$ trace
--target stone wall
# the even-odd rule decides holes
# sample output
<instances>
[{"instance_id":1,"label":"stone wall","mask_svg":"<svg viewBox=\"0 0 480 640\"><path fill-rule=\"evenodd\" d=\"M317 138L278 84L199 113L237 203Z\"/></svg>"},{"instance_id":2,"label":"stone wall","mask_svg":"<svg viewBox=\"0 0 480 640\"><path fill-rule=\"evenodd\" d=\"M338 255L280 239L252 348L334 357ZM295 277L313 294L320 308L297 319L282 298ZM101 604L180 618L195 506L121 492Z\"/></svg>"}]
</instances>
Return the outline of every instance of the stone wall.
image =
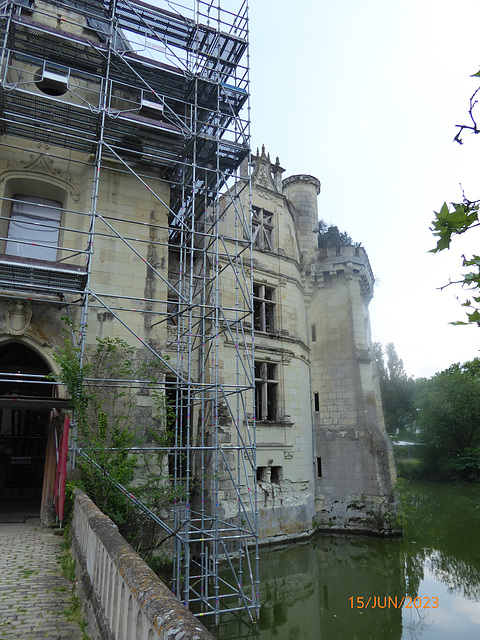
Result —
<instances>
[{"instance_id":1,"label":"stone wall","mask_svg":"<svg viewBox=\"0 0 480 640\"><path fill-rule=\"evenodd\" d=\"M283 171L278 160L274 165L263 148L252 160L253 252L253 269L255 340L255 363L268 363L276 384L276 414L272 420L260 415L257 406L256 425L257 502L260 541L277 540L305 535L315 528L364 531L383 531L394 507L391 491L396 478L391 444L385 430L379 387L373 364L368 306L373 294L374 278L365 249L355 246L341 246L324 249L318 247L318 198L321 184L315 177L304 174L281 179ZM267 327L260 326L257 311L262 305L258 292L269 292L272 319ZM225 340L221 347L223 369L226 380L232 374L234 345ZM235 503L225 491L220 497L225 516L232 515ZM232 216L225 216L221 226L224 237L234 237ZM234 291L233 281L231 291L222 293L227 302ZM268 241L258 237L268 233ZM225 422L226 438L229 432Z\"/></svg>"},{"instance_id":2,"label":"stone wall","mask_svg":"<svg viewBox=\"0 0 480 640\"><path fill-rule=\"evenodd\" d=\"M131 547L120 534L115 524L97 508L95 504L80 490L76 488L72 533L72 549L77 561L77 577L84 610L87 618L89 634L96 640L153 640L157 638L163 640L213 640L213 636L202 625L169 590Z\"/></svg>"},{"instance_id":3,"label":"stone wall","mask_svg":"<svg viewBox=\"0 0 480 640\"><path fill-rule=\"evenodd\" d=\"M373 360L368 305L373 293L373 278L367 256L363 249L348 246L319 251L319 256L310 313L311 320L316 326L316 338L311 351L313 392L318 394L318 409L315 413L315 454L317 458L316 491L316 519L319 526L326 528L381 531L388 527L385 518L393 507L392 486L396 479L392 447L385 430L381 401Z\"/></svg>"}]
</instances>

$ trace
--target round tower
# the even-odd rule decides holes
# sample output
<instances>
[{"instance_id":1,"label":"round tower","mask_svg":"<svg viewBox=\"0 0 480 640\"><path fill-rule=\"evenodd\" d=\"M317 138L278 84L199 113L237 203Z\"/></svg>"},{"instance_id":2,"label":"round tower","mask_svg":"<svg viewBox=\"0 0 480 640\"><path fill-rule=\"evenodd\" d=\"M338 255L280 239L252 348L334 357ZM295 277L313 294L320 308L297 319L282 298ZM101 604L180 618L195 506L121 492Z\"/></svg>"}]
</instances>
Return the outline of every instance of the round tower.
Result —
<instances>
[{"instance_id":1,"label":"round tower","mask_svg":"<svg viewBox=\"0 0 480 640\"><path fill-rule=\"evenodd\" d=\"M283 193L286 197L293 205L298 237L303 260L309 262L315 259L315 252L318 247L318 213L317 198L321 189L321 185L319 180L313 176L304 174L290 176L282 181Z\"/></svg>"}]
</instances>

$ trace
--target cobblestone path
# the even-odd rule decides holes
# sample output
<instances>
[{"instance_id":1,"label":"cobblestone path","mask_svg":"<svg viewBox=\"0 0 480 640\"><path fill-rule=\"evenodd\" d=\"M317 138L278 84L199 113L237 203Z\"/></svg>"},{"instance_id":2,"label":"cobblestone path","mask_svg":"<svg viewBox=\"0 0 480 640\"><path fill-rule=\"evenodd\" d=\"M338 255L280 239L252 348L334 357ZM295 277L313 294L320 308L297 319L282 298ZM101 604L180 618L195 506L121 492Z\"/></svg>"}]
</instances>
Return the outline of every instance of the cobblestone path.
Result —
<instances>
[{"instance_id":1,"label":"cobblestone path","mask_svg":"<svg viewBox=\"0 0 480 640\"><path fill-rule=\"evenodd\" d=\"M62 552L61 544L62 538L46 527L41 526L37 521L27 523L0 523L0 640L33 640L56 639L81 640L83 635L76 622L68 622L64 612L70 604L71 584L61 573L59 562Z\"/></svg>"}]
</instances>

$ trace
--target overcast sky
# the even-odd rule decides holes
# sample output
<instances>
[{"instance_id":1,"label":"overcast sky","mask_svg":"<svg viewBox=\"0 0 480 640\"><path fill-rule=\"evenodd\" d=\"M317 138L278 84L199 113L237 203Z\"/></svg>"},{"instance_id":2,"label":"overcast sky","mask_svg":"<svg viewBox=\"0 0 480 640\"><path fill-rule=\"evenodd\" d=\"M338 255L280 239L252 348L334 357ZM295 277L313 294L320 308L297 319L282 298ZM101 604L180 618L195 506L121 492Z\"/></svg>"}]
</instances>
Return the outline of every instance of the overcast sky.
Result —
<instances>
[{"instance_id":1,"label":"overcast sky","mask_svg":"<svg viewBox=\"0 0 480 640\"><path fill-rule=\"evenodd\" d=\"M461 272L461 254L476 249L480 236L460 239L452 251L436 255L427 252L436 244L428 226L444 201L461 201L461 185L470 199L480 198L480 137L465 134L465 145L454 144L455 125L467 122L469 98L479 83L470 76L480 68L480 0L321 0L251 0L250 9L252 120L252 150L264 144L274 160L278 155L287 175L306 173L316 176L323 186L319 199L320 217L344 231L366 248L377 282L370 309L373 341L393 342L409 376L430 376L456 362L463 362L480 355L480 327L452 327L449 322L466 317L451 287L441 292L437 289Z\"/></svg>"}]
</instances>

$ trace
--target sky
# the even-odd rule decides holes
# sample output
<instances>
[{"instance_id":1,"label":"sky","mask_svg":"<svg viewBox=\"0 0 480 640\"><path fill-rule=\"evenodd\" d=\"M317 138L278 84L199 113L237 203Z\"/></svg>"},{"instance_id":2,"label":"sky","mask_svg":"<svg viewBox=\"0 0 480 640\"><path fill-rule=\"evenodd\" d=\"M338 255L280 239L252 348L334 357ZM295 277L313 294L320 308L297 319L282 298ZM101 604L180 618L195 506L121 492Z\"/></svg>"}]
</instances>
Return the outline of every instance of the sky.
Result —
<instances>
[{"instance_id":1,"label":"sky","mask_svg":"<svg viewBox=\"0 0 480 640\"><path fill-rule=\"evenodd\" d=\"M442 202L461 202L463 189L469 199L480 198L480 137L465 133L462 147L453 141L456 124L467 123L470 97L480 83L470 76L480 69L480 0L298 0L297 4L283 0L250 0L250 39L252 150L264 145L274 161L278 155L286 176L305 173L316 176L323 186L318 201L320 218L339 227L367 250L376 281L370 312L373 342L393 342L408 376L429 377L453 364L480 356L480 328L449 325L466 316L456 297L462 291L451 286L440 292L439 288L462 273L461 254L480 253L480 232L457 238L451 250L436 255L428 252L436 244L429 227Z\"/></svg>"}]
</instances>

